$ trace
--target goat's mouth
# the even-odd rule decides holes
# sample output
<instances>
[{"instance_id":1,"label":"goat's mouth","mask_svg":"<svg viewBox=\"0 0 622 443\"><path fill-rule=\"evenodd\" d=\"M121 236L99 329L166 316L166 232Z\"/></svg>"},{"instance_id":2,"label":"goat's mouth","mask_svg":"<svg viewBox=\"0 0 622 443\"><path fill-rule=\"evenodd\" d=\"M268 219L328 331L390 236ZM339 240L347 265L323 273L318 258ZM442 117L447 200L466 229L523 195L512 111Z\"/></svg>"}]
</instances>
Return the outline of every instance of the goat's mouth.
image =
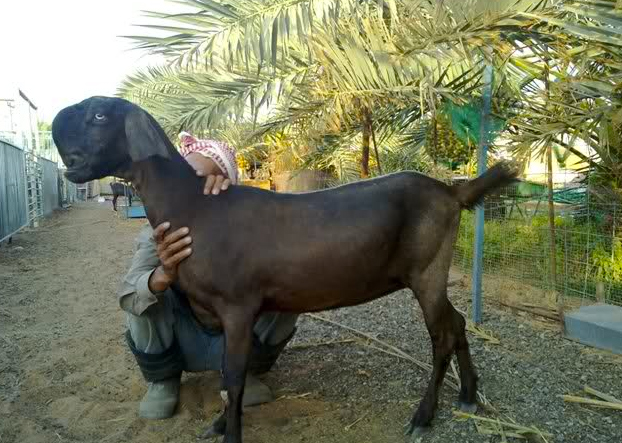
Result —
<instances>
[{"instance_id":1,"label":"goat's mouth","mask_svg":"<svg viewBox=\"0 0 622 443\"><path fill-rule=\"evenodd\" d=\"M82 165L79 167L75 167L75 166L67 168L67 169L64 175L70 182L81 184L91 180L92 179L91 174L91 168L87 165Z\"/></svg>"}]
</instances>

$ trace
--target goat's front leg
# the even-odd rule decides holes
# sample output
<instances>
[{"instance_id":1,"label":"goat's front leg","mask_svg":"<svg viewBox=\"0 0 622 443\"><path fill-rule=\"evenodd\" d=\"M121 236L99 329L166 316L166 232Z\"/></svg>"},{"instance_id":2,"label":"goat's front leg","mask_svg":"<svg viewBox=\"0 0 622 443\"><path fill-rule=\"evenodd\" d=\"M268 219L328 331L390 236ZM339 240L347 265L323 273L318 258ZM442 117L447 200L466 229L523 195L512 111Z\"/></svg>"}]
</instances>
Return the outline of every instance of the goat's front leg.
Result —
<instances>
[{"instance_id":1,"label":"goat's front leg","mask_svg":"<svg viewBox=\"0 0 622 443\"><path fill-rule=\"evenodd\" d=\"M223 388L221 395L225 404L225 410L200 437L209 438L225 434L223 443L242 443L242 426L241 422L242 408L242 402L248 362L252 344L253 325L255 316L247 312L239 311L235 313L230 313L222 319L224 328L226 345L223 372Z\"/></svg>"}]
</instances>

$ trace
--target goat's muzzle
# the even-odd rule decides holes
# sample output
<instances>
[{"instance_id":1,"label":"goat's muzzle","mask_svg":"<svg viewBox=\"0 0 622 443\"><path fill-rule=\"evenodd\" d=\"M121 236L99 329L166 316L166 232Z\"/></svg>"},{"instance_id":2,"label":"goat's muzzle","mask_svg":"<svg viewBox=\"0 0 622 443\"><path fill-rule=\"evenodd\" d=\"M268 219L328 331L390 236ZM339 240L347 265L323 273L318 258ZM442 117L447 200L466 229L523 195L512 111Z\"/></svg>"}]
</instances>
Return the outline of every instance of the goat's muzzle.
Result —
<instances>
[{"instance_id":1,"label":"goat's muzzle","mask_svg":"<svg viewBox=\"0 0 622 443\"><path fill-rule=\"evenodd\" d=\"M64 175L70 181L74 183L81 184L91 180L91 168L87 166L82 166L78 168L68 168Z\"/></svg>"}]
</instances>

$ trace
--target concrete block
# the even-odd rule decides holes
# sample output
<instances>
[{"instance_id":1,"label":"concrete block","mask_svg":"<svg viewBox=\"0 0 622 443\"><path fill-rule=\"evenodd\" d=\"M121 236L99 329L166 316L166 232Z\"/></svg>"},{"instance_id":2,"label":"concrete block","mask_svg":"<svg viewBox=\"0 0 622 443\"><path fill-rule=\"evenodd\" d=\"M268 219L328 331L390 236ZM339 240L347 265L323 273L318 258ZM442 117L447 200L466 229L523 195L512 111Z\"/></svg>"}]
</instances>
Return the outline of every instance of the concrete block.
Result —
<instances>
[{"instance_id":1,"label":"concrete block","mask_svg":"<svg viewBox=\"0 0 622 443\"><path fill-rule=\"evenodd\" d=\"M622 307L604 304L597 304L589 306L585 306L575 311L565 314L565 333L567 338L574 340L587 345L621 354L622 354Z\"/></svg>"}]
</instances>

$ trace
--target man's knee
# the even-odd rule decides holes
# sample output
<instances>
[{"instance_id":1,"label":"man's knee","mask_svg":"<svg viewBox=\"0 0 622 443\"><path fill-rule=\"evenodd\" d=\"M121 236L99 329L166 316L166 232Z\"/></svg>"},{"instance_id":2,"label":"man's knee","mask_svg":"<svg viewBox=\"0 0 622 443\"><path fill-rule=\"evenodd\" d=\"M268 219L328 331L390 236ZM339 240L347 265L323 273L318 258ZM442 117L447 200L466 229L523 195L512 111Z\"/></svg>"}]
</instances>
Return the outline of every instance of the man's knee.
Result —
<instances>
[{"instance_id":1,"label":"man's knee","mask_svg":"<svg viewBox=\"0 0 622 443\"><path fill-rule=\"evenodd\" d=\"M261 315L255 324L254 331L259 340L264 344L273 346L281 343L289 337L291 337L295 329L298 317L298 314L289 314L283 313L269 312Z\"/></svg>"},{"instance_id":2,"label":"man's knee","mask_svg":"<svg viewBox=\"0 0 622 443\"><path fill-rule=\"evenodd\" d=\"M148 382L159 381L179 376L183 370L184 362L183 354L175 337L175 318L174 305L166 294L158 303L150 306L139 316L129 313L126 317L127 326L126 339L128 346L134 355L143 375Z\"/></svg>"},{"instance_id":3,"label":"man's knee","mask_svg":"<svg viewBox=\"0 0 622 443\"><path fill-rule=\"evenodd\" d=\"M295 334L298 315L286 314L276 313L278 314L267 314L258 320L255 329L255 341L253 347L249 364L249 371L254 374L263 374L271 369L286 346Z\"/></svg>"},{"instance_id":4,"label":"man's knee","mask_svg":"<svg viewBox=\"0 0 622 443\"><path fill-rule=\"evenodd\" d=\"M146 381L151 382L157 382L180 376L184 368L184 359L179 344L175 341L166 349L157 353L146 353L137 348L131 335L129 329L125 335L128 346L134 355L141 371Z\"/></svg>"},{"instance_id":5,"label":"man's knee","mask_svg":"<svg viewBox=\"0 0 622 443\"><path fill-rule=\"evenodd\" d=\"M126 316L126 322L129 333L137 349L145 353L159 353L169 348L173 342L174 338L174 312L168 304L164 303L150 306L139 316L129 313Z\"/></svg>"}]
</instances>

